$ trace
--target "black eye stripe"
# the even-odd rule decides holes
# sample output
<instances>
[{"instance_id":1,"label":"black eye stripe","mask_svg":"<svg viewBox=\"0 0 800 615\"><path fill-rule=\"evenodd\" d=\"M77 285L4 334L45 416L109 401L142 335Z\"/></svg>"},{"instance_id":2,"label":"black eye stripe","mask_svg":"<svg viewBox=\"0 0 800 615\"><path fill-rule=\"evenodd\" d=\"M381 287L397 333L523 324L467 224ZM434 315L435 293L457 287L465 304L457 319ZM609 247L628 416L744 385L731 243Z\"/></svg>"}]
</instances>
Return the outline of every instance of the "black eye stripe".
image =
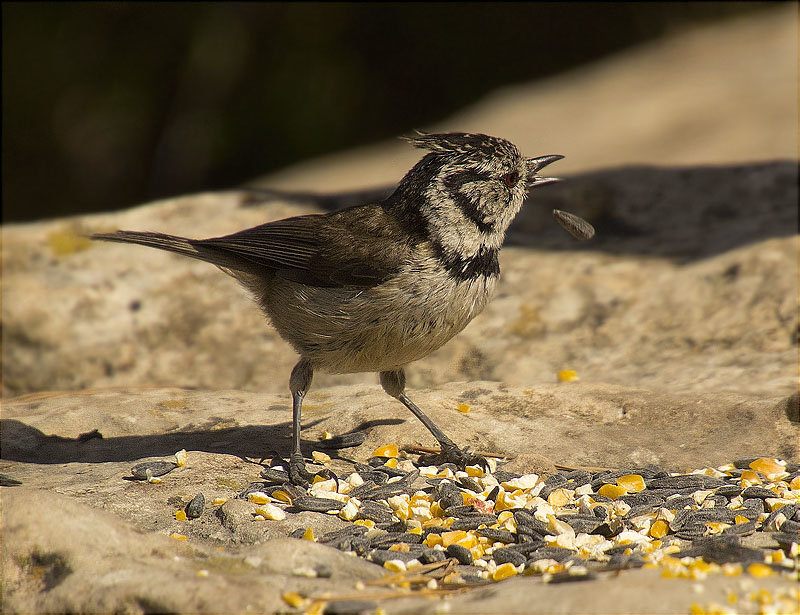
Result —
<instances>
[{"instance_id":1,"label":"black eye stripe","mask_svg":"<svg viewBox=\"0 0 800 615\"><path fill-rule=\"evenodd\" d=\"M447 176L444 181L444 184L455 203L463 214L482 232L487 234L494 231L494 224L486 220L483 214L479 210L479 203L474 202L460 191L462 185L475 181L485 181L494 179L491 175L479 173L472 171L460 171Z\"/></svg>"}]
</instances>

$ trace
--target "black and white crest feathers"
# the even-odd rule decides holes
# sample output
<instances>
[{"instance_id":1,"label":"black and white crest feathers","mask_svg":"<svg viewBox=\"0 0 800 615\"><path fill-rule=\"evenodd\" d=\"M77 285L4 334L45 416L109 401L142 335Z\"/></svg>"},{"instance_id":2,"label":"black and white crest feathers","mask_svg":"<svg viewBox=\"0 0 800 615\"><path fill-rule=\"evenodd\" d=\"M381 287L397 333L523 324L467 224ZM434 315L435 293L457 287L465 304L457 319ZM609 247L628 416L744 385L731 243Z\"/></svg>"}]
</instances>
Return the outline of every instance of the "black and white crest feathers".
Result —
<instances>
[{"instance_id":1,"label":"black and white crest feathers","mask_svg":"<svg viewBox=\"0 0 800 615\"><path fill-rule=\"evenodd\" d=\"M517 159L521 156L516 146L504 139L478 133L464 133L460 132L431 134L418 131L416 135L401 138L416 147L437 154L443 154L470 160L478 160L492 157Z\"/></svg>"}]
</instances>

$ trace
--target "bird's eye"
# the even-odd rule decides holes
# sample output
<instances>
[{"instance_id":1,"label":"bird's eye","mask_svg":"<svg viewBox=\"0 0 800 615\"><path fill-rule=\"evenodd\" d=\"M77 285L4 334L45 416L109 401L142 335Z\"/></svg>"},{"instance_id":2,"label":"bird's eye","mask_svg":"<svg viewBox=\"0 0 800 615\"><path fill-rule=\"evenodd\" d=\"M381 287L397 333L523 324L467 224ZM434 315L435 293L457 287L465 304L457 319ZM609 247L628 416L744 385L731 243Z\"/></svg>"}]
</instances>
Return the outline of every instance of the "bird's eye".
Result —
<instances>
[{"instance_id":1,"label":"bird's eye","mask_svg":"<svg viewBox=\"0 0 800 615\"><path fill-rule=\"evenodd\" d=\"M518 184L519 178L519 174L516 172L511 172L503 175L503 181L507 187L512 188Z\"/></svg>"}]
</instances>

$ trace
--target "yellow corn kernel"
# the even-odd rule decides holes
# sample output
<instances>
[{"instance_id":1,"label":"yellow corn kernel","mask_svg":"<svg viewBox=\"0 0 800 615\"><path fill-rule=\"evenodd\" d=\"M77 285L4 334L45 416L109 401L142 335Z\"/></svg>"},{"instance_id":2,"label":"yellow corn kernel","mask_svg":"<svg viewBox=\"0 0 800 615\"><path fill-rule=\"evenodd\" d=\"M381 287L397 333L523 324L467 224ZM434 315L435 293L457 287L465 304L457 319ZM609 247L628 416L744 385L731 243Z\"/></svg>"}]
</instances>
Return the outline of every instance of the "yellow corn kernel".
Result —
<instances>
[{"instance_id":1,"label":"yellow corn kernel","mask_svg":"<svg viewBox=\"0 0 800 615\"><path fill-rule=\"evenodd\" d=\"M293 591L287 591L282 593L282 599L290 606L294 608L301 608L310 602L310 599L306 598L302 596L298 593Z\"/></svg>"},{"instance_id":2,"label":"yellow corn kernel","mask_svg":"<svg viewBox=\"0 0 800 615\"><path fill-rule=\"evenodd\" d=\"M565 369L558 372L558 377L559 381L564 382L569 382L578 380L579 378L577 371L569 369Z\"/></svg>"},{"instance_id":3,"label":"yellow corn kernel","mask_svg":"<svg viewBox=\"0 0 800 615\"><path fill-rule=\"evenodd\" d=\"M757 578L763 578L768 577L773 575L773 570L768 566L764 564L760 563L753 563L748 566L747 569L748 574Z\"/></svg>"},{"instance_id":4,"label":"yellow corn kernel","mask_svg":"<svg viewBox=\"0 0 800 615\"><path fill-rule=\"evenodd\" d=\"M742 574L743 568L741 563L725 563L721 565L722 573L726 576L738 576Z\"/></svg>"},{"instance_id":5,"label":"yellow corn kernel","mask_svg":"<svg viewBox=\"0 0 800 615\"><path fill-rule=\"evenodd\" d=\"M748 481L752 483L760 483L762 482L760 478L756 472L752 470L746 470L741 473L740 480L743 481Z\"/></svg>"},{"instance_id":6,"label":"yellow corn kernel","mask_svg":"<svg viewBox=\"0 0 800 615\"><path fill-rule=\"evenodd\" d=\"M478 542L477 537L473 534L468 533L466 537L456 541L455 543L468 549L472 549L473 547L477 546Z\"/></svg>"},{"instance_id":7,"label":"yellow corn kernel","mask_svg":"<svg viewBox=\"0 0 800 615\"><path fill-rule=\"evenodd\" d=\"M286 513L280 508L272 504L268 503L255 509L255 514L263 516L266 519L278 521L286 518Z\"/></svg>"},{"instance_id":8,"label":"yellow corn kernel","mask_svg":"<svg viewBox=\"0 0 800 615\"><path fill-rule=\"evenodd\" d=\"M501 490L498 494L495 501L494 510L497 511L505 511L514 507L512 500L507 501L505 491Z\"/></svg>"},{"instance_id":9,"label":"yellow corn kernel","mask_svg":"<svg viewBox=\"0 0 800 615\"><path fill-rule=\"evenodd\" d=\"M503 580L510 577L519 574L516 568L511 562L507 562L499 566L498 566L492 574L492 580L497 581Z\"/></svg>"},{"instance_id":10,"label":"yellow corn kernel","mask_svg":"<svg viewBox=\"0 0 800 615\"><path fill-rule=\"evenodd\" d=\"M625 475L616 479L617 485L624 488L628 493L641 491L647 487L644 480L641 475L634 474L630 475Z\"/></svg>"},{"instance_id":11,"label":"yellow corn kernel","mask_svg":"<svg viewBox=\"0 0 800 615\"><path fill-rule=\"evenodd\" d=\"M463 530L458 530L454 531L444 532L440 535L443 543L441 543L445 548L467 537L467 532Z\"/></svg>"},{"instance_id":12,"label":"yellow corn kernel","mask_svg":"<svg viewBox=\"0 0 800 615\"><path fill-rule=\"evenodd\" d=\"M513 514L512 512L508 511L502 511L498 516L498 523L501 524L505 522L510 519L514 519Z\"/></svg>"},{"instance_id":13,"label":"yellow corn kernel","mask_svg":"<svg viewBox=\"0 0 800 615\"><path fill-rule=\"evenodd\" d=\"M626 490L623 486L608 484L604 484L598 489L598 494L602 495L611 499L616 499L621 496L627 494Z\"/></svg>"},{"instance_id":14,"label":"yellow corn kernel","mask_svg":"<svg viewBox=\"0 0 800 615\"><path fill-rule=\"evenodd\" d=\"M785 467L777 462L777 460L773 458L760 458L749 464L750 469L760 472L769 478L773 475L777 475L785 472Z\"/></svg>"},{"instance_id":15,"label":"yellow corn kernel","mask_svg":"<svg viewBox=\"0 0 800 615\"><path fill-rule=\"evenodd\" d=\"M442 545L442 538L440 534L431 533L426 536L425 540L425 544L429 547L433 547L436 545Z\"/></svg>"},{"instance_id":16,"label":"yellow corn kernel","mask_svg":"<svg viewBox=\"0 0 800 615\"><path fill-rule=\"evenodd\" d=\"M188 461L188 455L186 449L182 449L174 454L178 467L182 467L186 465Z\"/></svg>"},{"instance_id":17,"label":"yellow corn kernel","mask_svg":"<svg viewBox=\"0 0 800 615\"><path fill-rule=\"evenodd\" d=\"M309 527L305 531L302 537L303 540L315 541L314 533L313 532L313 528Z\"/></svg>"},{"instance_id":18,"label":"yellow corn kernel","mask_svg":"<svg viewBox=\"0 0 800 615\"><path fill-rule=\"evenodd\" d=\"M212 506L220 506L226 503L228 499L229 498L216 498L211 502Z\"/></svg>"},{"instance_id":19,"label":"yellow corn kernel","mask_svg":"<svg viewBox=\"0 0 800 615\"><path fill-rule=\"evenodd\" d=\"M400 542L402 543L396 543L390 546L388 550L402 552L410 552L410 546L406 543Z\"/></svg>"},{"instance_id":20,"label":"yellow corn kernel","mask_svg":"<svg viewBox=\"0 0 800 615\"><path fill-rule=\"evenodd\" d=\"M392 457L385 462L384 466L392 468L397 468L398 462L397 458L396 457Z\"/></svg>"},{"instance_id":21,"label":"yellow corn kernel","mask_svg":"<svg viewBox=\"0 0 800 615\"><path fill-rule=\"evenodd\" d=\"M468 476L473 477L481 477L485 475L483 469L477 466L465 466L465 470Z\"/></svg>"},{"instance_id":22,"label":"yellow corn kernel","mask_svg":"<svg viewBox=\"0 0 800 615\"><path fill-rule=\"evenodd\" d=\"M431 506L430 510L433 517L439 518L444 516L444 512L440 505L438 501L435 501Z\"/></svg>"},{"instance_id":23,"label":"yellow corn kernel","mask_svg":"<svg viewBox=\"0 0 800 615\"><path fill-rule=\"evenodd\" d=\"M172 533L171 535L170 533L170 538L172 538L178 540L187 541L187 536L176 533Z\"/></svg>"},{"instance_id":24,"label":"yellow corn kernel","mask_svg":"<svg viewBox=\"0 0 800 615\"><path fill-rule=\"evenodd\" d=\"M269 496L261 492L252 492L248 494L248 501L252 503L259 504L264 504L269 502Z\"/></svg>"},{"instance_id":25,"label":"yellow corn kernel","mask_svg":"<svg viewBox=\"0 0 800 615\"><path fill-rule=\"evenodd\" d=\"M470 406L466 404L460 404L457 406L457 410L462 413L468 413L470 410Z\"/></svg>"},{"instance_id":26,"label":"yellow corn kernel","mask_svg":"<svg viewBox=\"0 0 800 615\"><path fill-rule=\"evenodd\" d=\"M397 444L390 444L378 448L372 453L371 457L397 457L399 453Z\"/></svg>"},{"instance_id":27,"label":"yellow corn kernel","mask_svg":"<svg viewBox=\"0 0 800 615\"><path fill-rule=\"evenodd\" d=\"M736 525L737 524L746 523L750 521L747 517L740 515L736 515L734 520Z\"/></svg>"},{"instance_id":28,"label":"yellow corn kernel","mask_svg":"<svg viewBox=\"0 0 800 615\"><path fill-rule=\"evenodd\" d=\"M412 527L406 530L407 532L412 534L421 535L422 533L422 527L420 526L418 527Z\"/></svg>"},{"instance_id":29,"label":"yellow corn kernel","mask_svg":"<svg viewBox=\"0 0 800 615\"><path fill-rule=\"evenodd\" d=\"M547 499L548 503L552 506L562 507L567 505L572 499L572 495L567 489L561 488L553 490Z\"/></svg>"},{"instance_id":30,"label":"yellow corn kernel","mask_svg":"<svg viewBox=\"0 0 800 615\"><path fill-rule=\"evenodd\" d=\"M653 538L661 538L665 536L669 531L669 527L668 523L664 520L659 519L652 524L649 531L649 535Z\"/></svg>"},{"instance_id":31,"label":"yellow corn kernel","mask_svg":"<svg viewBox=\"0 0 800 615\"><path fill-rule=\"evenodd\" d=\"M800 475L796 476L792 480L789 484L789 488L794 491L795 490L800 490Z\"/></svg>"},{"instance_id":32,"label":"yellow corn kernel","mask_svg":"<svg viewBox=\"0 0 800 615\"><path fill-rule=\"evenodd\" d=\"M407 568L405 564L402 560L389 560L384 563L384 568L393 572L405 572Z\"/></svg>"},{"instance_id":33,"label":"yellow corn kernel","mask_svg":"<svg viewBox=\"0 0 800 615\"><path fill-rule=\"evenodd\" d=\"M187 520L187 516L184 510L176 510L174 514L176 520L182 522L186 522Z\"/></svg>"},{"instance_id":34,"label":"yellow corn kernel","mask_svg":"<svg viewBox=\"0 0 800 615\"><path fill-rule=\"evenodd\" d=\"M324 464L328 463L332 460L329 455L323 452L319 451L312 451L312 457L315 462L319 464Z\"/></svg>"},{"instance_id":35,"label":"yellow corn kernel","mask_svg":"<svg viewBox=\"0 0 800 615\"><path fill-rule=\"evenodd\" d=\"M776 550L771 553L769 557L771 562L779 564L783 563L787 558L782 550Z\"/></svg>"},{"instance_id":36,"label":"yellow corn kernel","mask_svg":"<svg viewBox=\"0 0 800 615\"><path fill-rule=\"evenodd\" d=\"M705 524L707 528L707 535L715 535L720 533L729 527L731 527L730 524L722 522L706 522Z\"/></svg>"},{"instance_id":37,"label":"yellow corn kernel","mask_svg":"<svg viewBox=\"0 0 800 615\"><path fill-rule=\"evenodd\" d=\"M370 519L360 519L353 521L354 525L360 525L369 528L374 528L375 526L375 522Z\"/></svg>"}]
</instances>

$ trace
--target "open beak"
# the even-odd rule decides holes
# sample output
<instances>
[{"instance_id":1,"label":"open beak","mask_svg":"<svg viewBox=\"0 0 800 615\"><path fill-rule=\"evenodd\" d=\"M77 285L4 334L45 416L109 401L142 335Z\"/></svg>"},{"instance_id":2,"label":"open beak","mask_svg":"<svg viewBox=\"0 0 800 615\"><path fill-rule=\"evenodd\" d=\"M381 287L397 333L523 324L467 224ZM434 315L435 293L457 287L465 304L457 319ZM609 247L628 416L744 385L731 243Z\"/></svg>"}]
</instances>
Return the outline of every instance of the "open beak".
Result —
<instances>
[{"instance_id":1,"label":"open beak","mask_svg":"<svg viewBox=\"0 0 800 615\"><path fill-rule=\"evenodd\" d=\"M527 159L527 182L529 188L536 187L560 181L560 178L542 177L535 176L539 171L550 164L565 157L562 155L547 155L539 157Z\"/></svg>"}]
</instances>

